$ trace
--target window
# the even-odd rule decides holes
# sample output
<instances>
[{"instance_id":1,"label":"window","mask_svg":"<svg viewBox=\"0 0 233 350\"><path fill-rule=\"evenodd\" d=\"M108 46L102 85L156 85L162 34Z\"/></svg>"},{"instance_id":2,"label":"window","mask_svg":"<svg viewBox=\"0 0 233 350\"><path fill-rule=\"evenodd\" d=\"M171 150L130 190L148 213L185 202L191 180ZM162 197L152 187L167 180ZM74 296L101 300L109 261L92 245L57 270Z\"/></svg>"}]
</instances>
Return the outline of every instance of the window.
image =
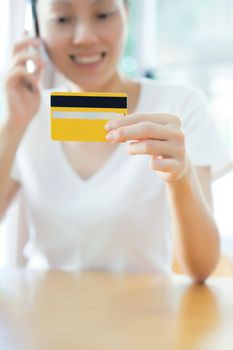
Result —
<instances>
[{"instance_id":1,"label":"window","mask_svg":"<svg viewBox=\"0 0 233 350\"><path fill-rule=\"evenodd\" d=\"M9 36L9 5L8 1L1 1L0 6L0 31L1 35L0 46L0 53L1 51L0 60L0 72L2 72L4 70L6 61L7 49L7 44Z\"/></svg>"},{"instance_id":2,"label":"window","mask_svg":"<svg viewBox=\"0 0 233 350\"><path fill-rule=\"evenodd\" d=\"M232 0L198 0L194 1L178 0L174 1L170 0L157 0L157 44L156 71L159 79L167 79L192 84L198 86L206 92L210 99L212 110L227 145L233 154L233 125L231 116L233 108L233 4Z\"/></svg>"},{"instance_id":3,"label":"window","mask_svg":"<svg viewBox=\"0 0 233 350\"><path fill-rule=\"evenodd\" d=\"M211 109L226 144L233 157L233 120L232 116L233 110L233 0L197 0L193 1L181 0L157 0L157 21L156 25L157 31L157 53L154 66L158 79L191 84L199 87L206 92L210 100ZM222 247L224 252L233 258L233 227L232 216L233 194L233 171L230 174L214 183L213 188L215 212L215 216L222 234Z\"/></svg>"}]
</instances>

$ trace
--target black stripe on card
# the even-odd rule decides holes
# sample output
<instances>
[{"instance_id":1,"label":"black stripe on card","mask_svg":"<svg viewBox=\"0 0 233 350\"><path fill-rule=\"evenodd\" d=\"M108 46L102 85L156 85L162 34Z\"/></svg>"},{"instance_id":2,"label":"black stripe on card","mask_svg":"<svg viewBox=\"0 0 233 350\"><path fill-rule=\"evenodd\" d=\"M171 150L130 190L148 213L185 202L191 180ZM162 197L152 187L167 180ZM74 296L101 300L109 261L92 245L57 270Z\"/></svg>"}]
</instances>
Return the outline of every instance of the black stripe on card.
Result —
<instances>
[{"instance_id":1,"label":"black stripe on card","mask_svg":"<svg viewBox=\"0 0 233 350\"><path fill-rule=\"evenodd\" d=\"M51 99L51 107L57 107L90 108L113 108L126 109L127 107L127 98L125 97L116 97L108 96L110 97L104 96L70 96L53 96L52 94Z\"/></svg>"}]
</instances>

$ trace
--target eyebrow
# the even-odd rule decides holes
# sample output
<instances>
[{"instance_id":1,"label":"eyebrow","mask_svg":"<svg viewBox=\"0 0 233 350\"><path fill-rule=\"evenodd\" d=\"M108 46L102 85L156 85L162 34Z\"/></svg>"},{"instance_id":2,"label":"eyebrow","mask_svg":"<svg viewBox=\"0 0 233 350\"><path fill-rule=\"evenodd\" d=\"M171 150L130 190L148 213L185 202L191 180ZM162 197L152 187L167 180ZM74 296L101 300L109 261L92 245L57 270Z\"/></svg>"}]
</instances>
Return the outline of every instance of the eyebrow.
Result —
<instances>
[{"instance_id":1,"label":"eyebrow","mask_svg":"<svg viewBox=\"0 0 233 350\"><path fill-rule=\"evenodd\" d=\"M91 1L92 4L96 4L102 2L109 2L109 0L91 0Z\"/></svg>"},{"instance_id":2,"label":"eyebrow","mask_svg":"<svg viewBox=\"0 0 233 350\"><path fill-rule=\"evenodd\" d=\"M65 0L51 0L50 3L53 4L58 4L71 5L71 2L68 0L69 1Z\"/></svg>"},{"instance_id":3,"label":"eyebrow","mask_svg":"<svg viewBox=\"0 0 233 350\"><path fill-rule=\"evenodd\" d=\"M59 4L71 5L72 3L71 1L67 0L51 0L50 3L53 4L57 4L61 3ZM95 5L96 4L103 2L109 2L109 0L91 0L91 4Z\"/></svg>"}]
</instances>

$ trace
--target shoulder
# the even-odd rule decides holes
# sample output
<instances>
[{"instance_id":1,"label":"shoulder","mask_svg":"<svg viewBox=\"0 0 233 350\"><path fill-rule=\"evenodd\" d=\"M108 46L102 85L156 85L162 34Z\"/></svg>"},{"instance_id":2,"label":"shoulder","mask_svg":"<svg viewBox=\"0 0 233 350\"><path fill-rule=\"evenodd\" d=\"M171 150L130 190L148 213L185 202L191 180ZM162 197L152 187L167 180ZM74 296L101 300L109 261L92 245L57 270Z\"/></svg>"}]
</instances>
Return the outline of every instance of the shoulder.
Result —
<instances>
[{"instance_id":1,"label":"shoulder","mask_svg":"<svg viewBox=\"0 0 233 350\"><path fill-rule=\"evenodd\" d=\"M170 98L171 99L197 98L203 98L203 93L197 88L193 86L189 85L178 84L172 83L166 83L154 80L144 78L139 81L141 85L142 90L144 90L147 94L151 95L161 96L161 97L165 96Z\"/></svg>"},{"instance_id":2,"label":"shoulder","mask_svg":"<svg viewBox=\"0 0 233 350\"><path fill-rule=\"evenodd\" d=\"M194 87L187 85L183 85L167 83L160 82L148 79L140 79L141 91L140 101L139 106L139 111L150 112L157 112L172 113L180 115L185 115L198 108L203 108L204 105L206 105L206 100L204 96L200 90Z\"/></svg>"}]
</instances>

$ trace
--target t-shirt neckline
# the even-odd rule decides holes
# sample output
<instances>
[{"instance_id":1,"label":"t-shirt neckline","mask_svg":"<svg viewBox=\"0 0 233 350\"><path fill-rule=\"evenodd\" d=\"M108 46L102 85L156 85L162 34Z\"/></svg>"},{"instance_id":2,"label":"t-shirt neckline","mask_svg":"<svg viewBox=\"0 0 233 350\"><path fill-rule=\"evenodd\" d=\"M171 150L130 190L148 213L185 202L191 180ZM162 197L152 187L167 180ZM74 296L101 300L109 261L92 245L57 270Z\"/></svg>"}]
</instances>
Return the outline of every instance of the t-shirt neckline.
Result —
<instances>
[{"instance_id":1,"label":"t-shirt neckline","mask_svg":"<svg viewBox=\"0 0 233 350\"><path fill-rule=\"evenodd\" d=\"M63 149L62 144L59 140L56 144L59 151L62 168L62 169L66 171L68 176L73 178L77 182L80 184L85 185L95 184L105 177L109 173L127 156L127 154L124 143L119 145L110 156L107 160L101 167L98 171L86 179L80 176L73 168L70 164ZM141 107L143 96L144 90L144 86L143 82L140 82L140 91L136 107L134 113L139 112Z\"/></svg>"}]
</instances>

